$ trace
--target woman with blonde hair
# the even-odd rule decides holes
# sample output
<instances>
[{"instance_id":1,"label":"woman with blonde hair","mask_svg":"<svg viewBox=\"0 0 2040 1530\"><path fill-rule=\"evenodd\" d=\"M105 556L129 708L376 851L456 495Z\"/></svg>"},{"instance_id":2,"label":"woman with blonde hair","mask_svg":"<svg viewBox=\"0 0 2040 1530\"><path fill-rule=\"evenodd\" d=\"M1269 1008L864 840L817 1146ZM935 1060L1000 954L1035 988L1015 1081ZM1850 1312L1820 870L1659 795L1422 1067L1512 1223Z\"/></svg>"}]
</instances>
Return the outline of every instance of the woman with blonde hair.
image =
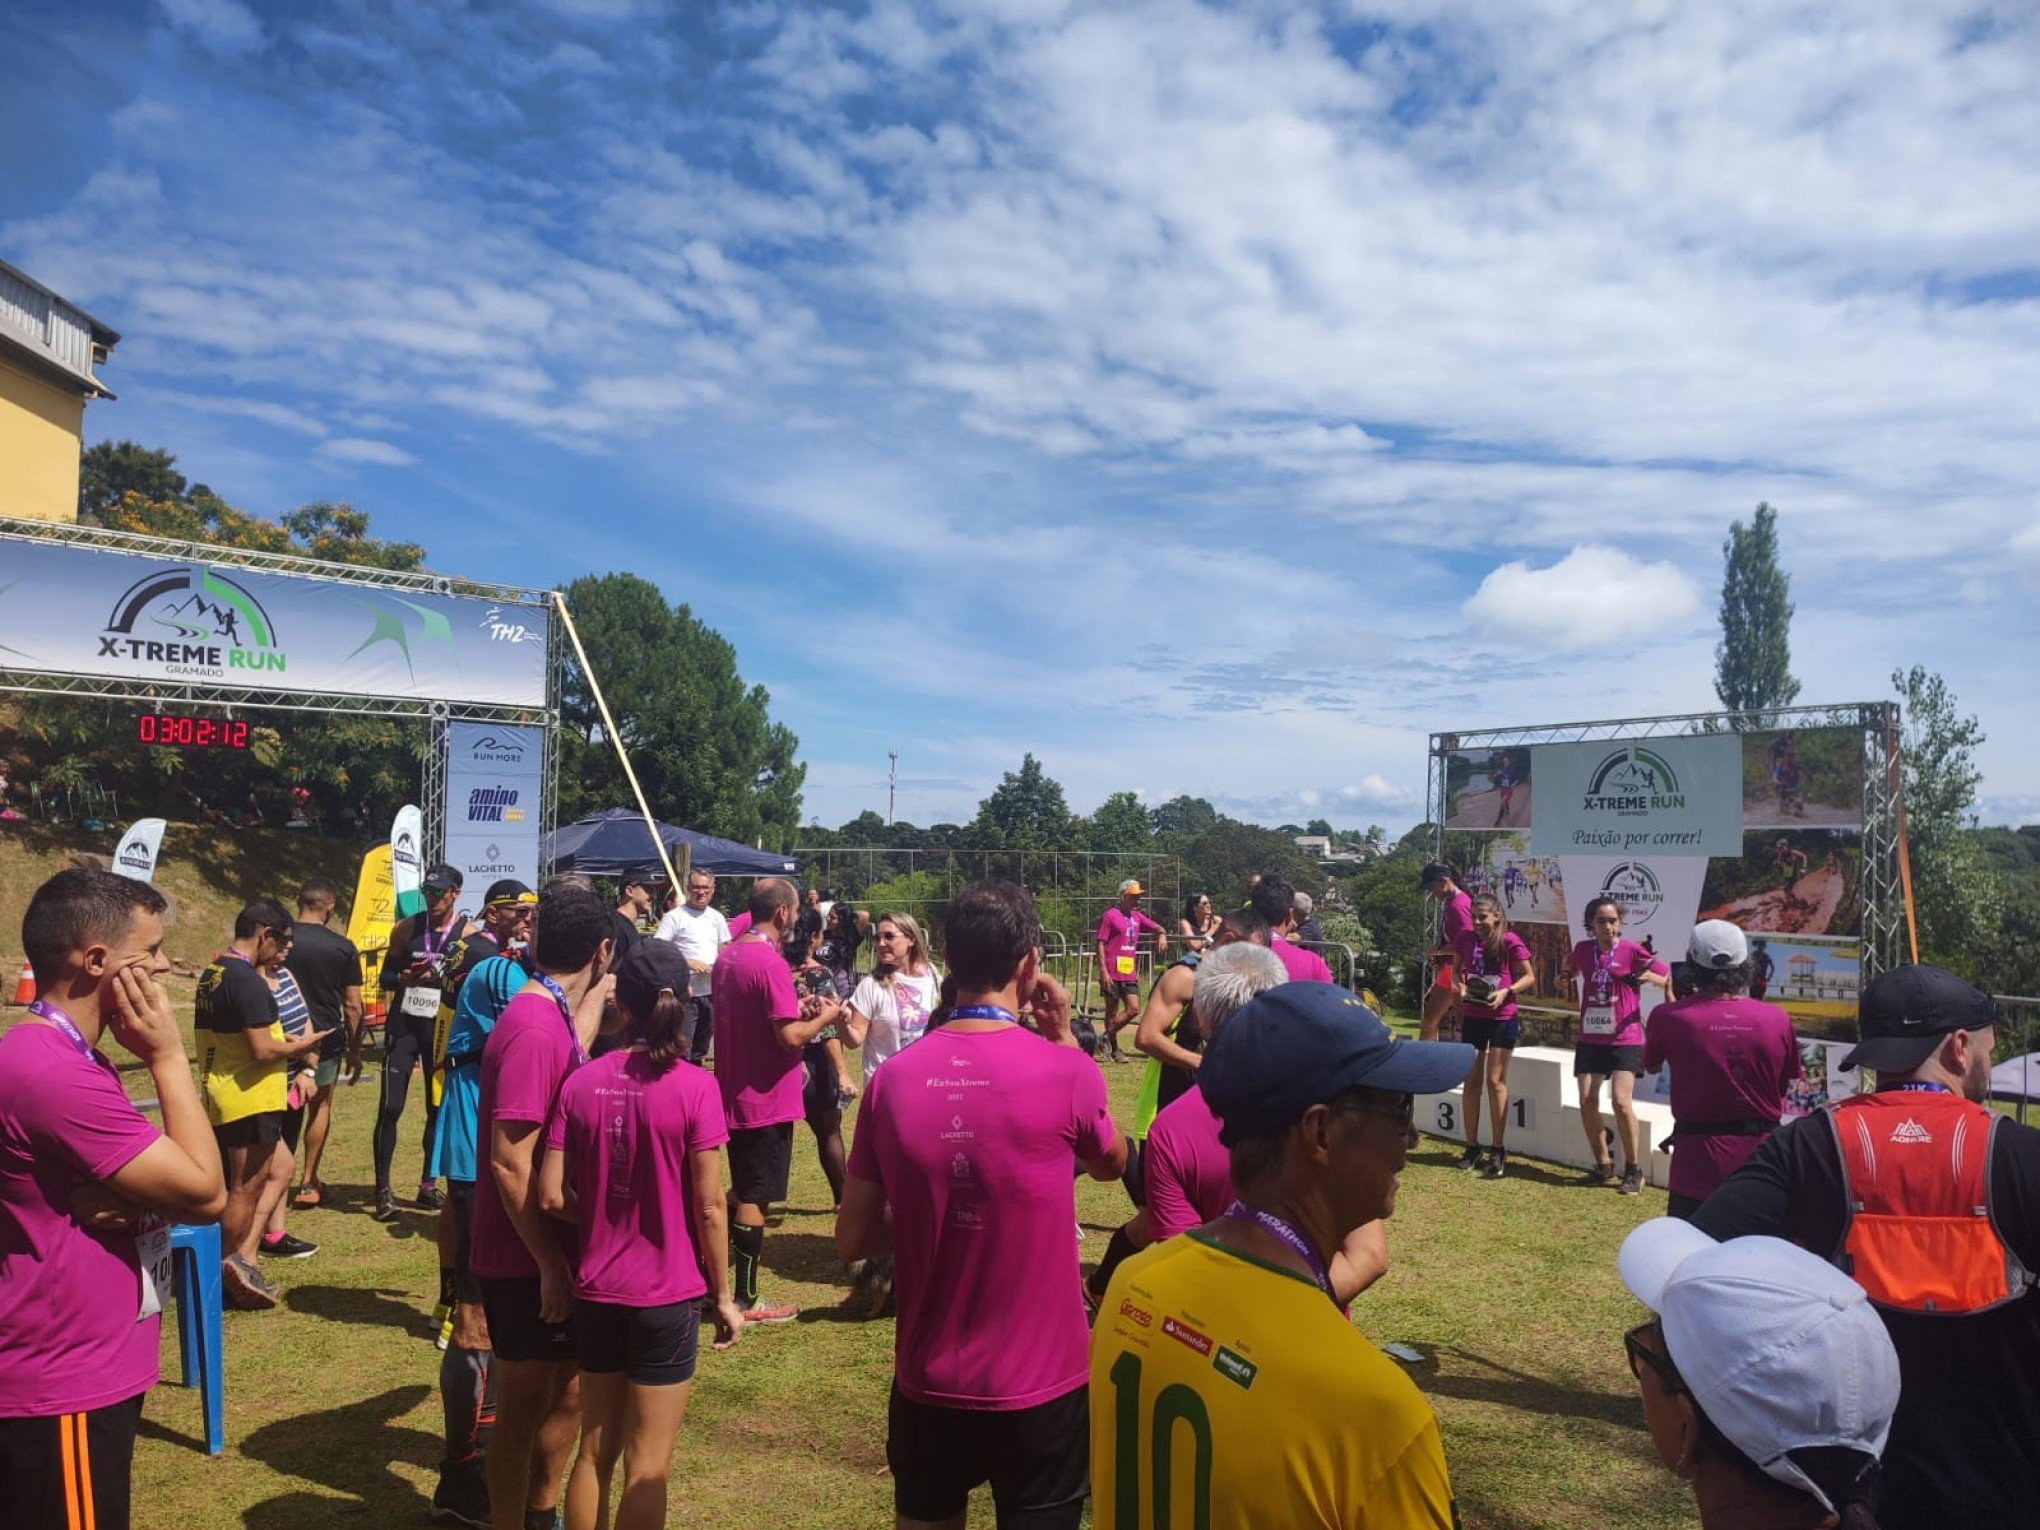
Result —
<instances>
[{"instance_id":1,"label":"woman with blonde hair","mask_svg":"<svg viewBox=\"0 0 2040 1530\"><path fill-rule=\"evenodd\" d=\"M915 918L901 911L881 914L876 923L874 968L856 986L839 1027L852 1045L862 1047L863 1074L866 1085L883 1061L923 1036L939 999L940 978L928 956L926 941Z\"/></svg>"}]
</instances>

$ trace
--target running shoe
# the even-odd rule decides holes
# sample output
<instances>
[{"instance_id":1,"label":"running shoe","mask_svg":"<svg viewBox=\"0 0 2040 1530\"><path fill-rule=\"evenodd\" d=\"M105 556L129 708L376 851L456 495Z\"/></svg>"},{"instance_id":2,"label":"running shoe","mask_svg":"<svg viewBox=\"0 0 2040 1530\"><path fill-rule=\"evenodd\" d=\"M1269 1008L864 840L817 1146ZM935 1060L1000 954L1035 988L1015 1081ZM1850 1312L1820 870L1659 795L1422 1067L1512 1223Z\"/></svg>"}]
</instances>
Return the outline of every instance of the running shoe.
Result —
<instances>
[{"instance_id":1,"label":"running shoe","mask_svg":"<svg viewBox=\"0 0 2040 1530\"><path fill-rule=\"evenodd\" d=\"M435 1181L425 1181L420 1184L414 1203L419 1209L436 1212L444 1209L447 1199Z\"/></svg>"},{"instance_id":2,"label":"running shoe","mask_svg":"<svg viewBox=\"0 0 2040 1530\"><path fill-rule=\"evenodd\" d=\"M274 1309L280 1301L280 1288L261 1273L254 1265L237 1254L229 1254L223 1262L222 1272L225 1300L239 1310L257 1311Z\"/></svg>"},{"instance_id":3,"label":"running shoe","mask_svg":"<svg viewBox=\"0 0 2040 1530\"><path fill-rule=\"evenodd\" d=\"M372 1217L375 1221L386 1223L394 1221L398 1213L392 1190L386 1186L376 1188Z\"/></svg>"},{"instance_id":4,"label":"running shoe","mask_svg":"<svg viewBox=\"0 0 2040 1530\"><path fill-rule=\"evenodd\" d=\"M263 1257L294 1259L306 1258L318 1253L320 1245L298 1238L286 1231L273 1239L265 1237L260 1243L260 1252Z\"/></svg>"},{"instance_id":5,"label":"running shoe","mask_svg":"<svg viewBox=\"0 0 2040 1530\"><path fill-rule=\"evenodd\" d=\"M315 1209L322 1204L322 1186L316 1182L305 1182L297 1191L292 1203L294 1209Z\"/></svg>"},{"instance_id":6,"label":"running shoe","mask_svg":"<svg viewBox=\"0 0 2040 1530\"><path fill-rule=\"evenodd\" d=\"M1490 1179L1500 1179L1505 1177L1507 1168L1507 1156L1504 1150L1497 1148L1489 1153L1482 1167L1483 1177Z\"/></svg>"},{"instance_id":7,"label":"running shoe","mask_svg":"<svg viewBox=\"0 0 2040 1530\"><path fill-rule=\"evenodd\" d=\"M790 1322L798 1318L801 1310L796 1306L786 1303L767 1303L761 1301L744 1310L746 1325L774 1324Z\"/></svg>"},{"instance_id":8,"label":"running shoe","mask_svg":"<svg viewBox=\"0 0 2040 1530\"><path fill-rule=\"evenodd\" d=\"M472 1460L454 1465L442 1465L431 1504L431 1517L434 1521L473 1527L477 1530L487 1530L491 1523L486 1481L482 1458L478 1456Z\"/></svg>"},{"instance_id":9,"label":"running shoe","mask_svg":"<svg viewBox=\"0 0 2040 1530\"><path fill-rule=\"evenodd\" d=\"M1639 1195L1644 1181L1640 1166L1632 1165L1624 1171L1617 1193L1624 1195Z\"/></svg>"},{"instance_id":10,"label":"running shoe","mask_svg":"<svg viewBox=\"0 0 2040 1530\"><path fill-rule=\"evenodd\" d=\"M1478 1147L1469 1146L1464 1150L1457 1163L1457 1167L1464 1171L1477 1172L1482 1168L1485 1155Z\"/></svg>"},{"instance_id":11,"label":"running shoe","mask_svg":"<svg viewBox=\"0 0 2040 1530\"><path fill-rule=\"evenodd\" d=\"M1614 1183L1617 1177L1612 1162L1599 1162L1586 1172L1583 1183L1589 1186L1604 1186Z\"/></svg>"}]
</instances>

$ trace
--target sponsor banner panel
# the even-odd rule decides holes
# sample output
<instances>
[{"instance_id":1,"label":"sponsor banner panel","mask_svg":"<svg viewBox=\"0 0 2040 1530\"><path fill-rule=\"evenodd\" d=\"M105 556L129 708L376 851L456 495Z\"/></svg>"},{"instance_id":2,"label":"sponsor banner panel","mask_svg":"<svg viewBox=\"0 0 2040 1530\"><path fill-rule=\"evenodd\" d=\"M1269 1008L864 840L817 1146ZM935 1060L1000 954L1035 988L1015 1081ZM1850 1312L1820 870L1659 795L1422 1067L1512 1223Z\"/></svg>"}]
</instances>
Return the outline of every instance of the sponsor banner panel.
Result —
<instances>
[{"instance_id":1,"label":"sponsor banner panel","mask_svg":"<svg viewBox=\"0 0 2040 1530\"><path fill-rule=\"evenodd\" d=\"M471 723L450 724L445 835L446 859L464 873L464 903L477 907L490 882L512 876L532 887L537 887L541 847L544 730Z\"/></svg>"},{"instance_id":2,"label":"sponsor banner panel","mask_svg":"<svg viewBox=\"0 0 2040 1530\"><path fill-rule=\"evenodd\" d=\"M391 845L385 844L373 847L364 855L348 917L347 938L355 944L361 956L364 1000L379 1003L379 975L383 955L388 946L391 929L397 918L395 889L393 881Z\"/></svg>"},{"instance_id":3,"label":"sponsor banner panel","mask_svg":"<svg viewBox=\"0 0 2040 1530\"><path fill-rule=\"evenodd\" d=\"M1742 742L1736 734L1535 746L1529 749L1539 790L1539 810L1530 826L1530 851L1538 855L1636 856L1657 858L1738 855L1742 849ZM1581 889L1567 877L1576 899Z\"/></svg>"},{"instance_id":4,"label":"sponsor banner panel","mask_svg":"<svg viewBox=\"0 0 2040 1530\"><path fill-rule=\"evenodd\" d=\"M1622 936L1646 947L1668 965L1684 957L1698 909L1707 862L1699 857L1674 854L1662 856L1606 857L1577 855L1560 857L1569 905L1583 911L1590 900L1604 895L1615 899L1623 914ZM1585 932L1575 930L1566 943L1566 952ZM1574 992L1568 978L1566 992Z\"/></svg>"},{"instance_id":5,"label":"sponsor banner panel","mask_svg":"<svg viewBox=\"0 0 2040 1530\"><path fill-rule=\"evenodd\" d=\"M161 817L138 819L122 837L113 859L112 869L120 874L145 883L152 881L167 823Z\"/></svg>"},{"instance_id":6,"label":"sponsor banner panel","mask_svg":"<svg viewBox=\"0 0 2040 1530\"><path fill-rule=\"evenodd\" d=\"M1532 824L1532 750L1526 746L1455 751L1446 756L1446 809L1444 827L1449 830L1523 831Z\"/></svg>"},{"instance_id":7,"label":"sponsor banner panel","mask_svg":"<svg viewBox=\"0 0 2040 1530\"><path fill-rule=\"evenodd\" d=\"M10 542L0 545L0 623L7 628L5 666L14 670L177 683L244 685L258 689L541 707L545 699L545 620L535 610L469 597L445 596L71 545Z\"/></svg>"},{"instance_id":8,"label":"sponsor banner panel","mask_svg":"<svg viewBox=\"0 0 2040 1530\"><path fill-rule=\"evenodd\" d=\"M1746 829L1861 828L1864 791L1863 735L1860 727L1768 731L1743 735L1743 824Z\"/></svg>"},{"instance_id":9,"label":"sponsor banner panel","mask_svg":"<svg viewBox=\"0 0 2040 1530\"><path fill-rule=\"evenodd\" d=\"M421 912L426 905L422 892L423 864L423 828L422 811L417 805L407 804L395 815L389 841L391 876L397 918L408 918Z\"/></svg>"}]
</instances>

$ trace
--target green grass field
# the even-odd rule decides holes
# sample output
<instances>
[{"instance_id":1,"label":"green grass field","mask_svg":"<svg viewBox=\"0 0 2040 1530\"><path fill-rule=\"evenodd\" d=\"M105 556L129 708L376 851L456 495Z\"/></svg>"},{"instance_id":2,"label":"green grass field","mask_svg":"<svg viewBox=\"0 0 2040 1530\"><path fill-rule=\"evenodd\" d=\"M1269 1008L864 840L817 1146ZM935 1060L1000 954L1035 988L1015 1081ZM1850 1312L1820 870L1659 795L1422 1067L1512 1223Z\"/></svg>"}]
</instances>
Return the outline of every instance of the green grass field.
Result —
<instances>
[{"instance_id":1,"label":"green grass field","mask_svg":"<svg viewBox=\"0 0 2040 1530\"><path fill-rule=\"evenodd\" d=\"M1437 1409L1464 1524L1483 1527L1657 1527L1695 1523L1684 1490L1650 1458L1619 1334L1640 1315L1615 1275L1614 1252L1628 1226L1664 1209L1660 1191L1632 1199L1575 1186L1573 1174L1517 1159L1511 1181L1490 1183L1456 1172L1446 1145L1427 1138L1412 1157L1391 1234L1394 1268L1356 1304L1356 1321L1375 1340L1410 1343L1428 1358L1412 1372ZM323 1245L317 1257L276 1267L286 1303L270 1314L227 1313L228 1451L204 1457L197 1393L166 1384L149 1397L135 1465L138 1528L240 1526L258 1530L425 1523L442 1422L429 1312L437 1287L432 1217L409 1210L387 1227L367 1217L374 1077L340 1095L325 1175L334 1191L327 1209L294 1215L293 1230ZM798 1143L791 1205L766 1242L767 1289L806 1308L801 1323L750 1334L730 1353L704 1353L672 1480L672 1526L872 1527L891 1524L883 1439L893 1323L842 1321L835 1310L843 1289L825 1186L806 1137ZM1087 1266L1129 1210L1121 1188L1079 1183ZM416 1180L418 1120L415 1088L395 1175L400 1192ZM1106 1070L1121 1120L1130 1118L1139 1069ZM176 1373L174 1332L165 1324L165 1376ZM989 1501L975 1505L971 1525L992 1525Z\"/></svg>"}]
</instances>

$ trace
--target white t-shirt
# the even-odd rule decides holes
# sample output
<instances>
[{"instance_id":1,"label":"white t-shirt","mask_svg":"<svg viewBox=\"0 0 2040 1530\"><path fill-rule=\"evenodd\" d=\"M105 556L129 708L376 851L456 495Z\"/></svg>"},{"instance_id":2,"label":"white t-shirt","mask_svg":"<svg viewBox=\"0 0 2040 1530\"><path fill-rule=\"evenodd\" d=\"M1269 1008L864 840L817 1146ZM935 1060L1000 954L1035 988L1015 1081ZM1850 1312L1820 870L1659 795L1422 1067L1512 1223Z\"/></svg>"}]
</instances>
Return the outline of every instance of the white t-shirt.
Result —
<instances>
[{"instance_id":1,"label":"white t-shirt","mask_svg":"<svg viewBox=\"0 0 2040 1530\"><path fill-rule=\"evenodd\" d=\"M683 903L663 916L655 933L656 938L675 943L690 963L698 962L713 967L720 951L731 939L728 923L723 914L712 906L698 911ZM690 992L693 997L710 993L711 974L705 971L690 971Z\"/></svg>"},{"instance_id":2,"label":"white t-shirt","mask_svg":"<svg viewBox=\"0 0 2040 1530\"><path fill-rule=\"evenodd\" d=\"M922 976L897 975L891 987L882 986L874 974L862 978L849 1001L850 1007L868 1019L869 1025L862 1049L863 1072L867 1085L882 1061L921 1038L939 998L940 979L931 966Z\"/></svg>"}]
</instances>

